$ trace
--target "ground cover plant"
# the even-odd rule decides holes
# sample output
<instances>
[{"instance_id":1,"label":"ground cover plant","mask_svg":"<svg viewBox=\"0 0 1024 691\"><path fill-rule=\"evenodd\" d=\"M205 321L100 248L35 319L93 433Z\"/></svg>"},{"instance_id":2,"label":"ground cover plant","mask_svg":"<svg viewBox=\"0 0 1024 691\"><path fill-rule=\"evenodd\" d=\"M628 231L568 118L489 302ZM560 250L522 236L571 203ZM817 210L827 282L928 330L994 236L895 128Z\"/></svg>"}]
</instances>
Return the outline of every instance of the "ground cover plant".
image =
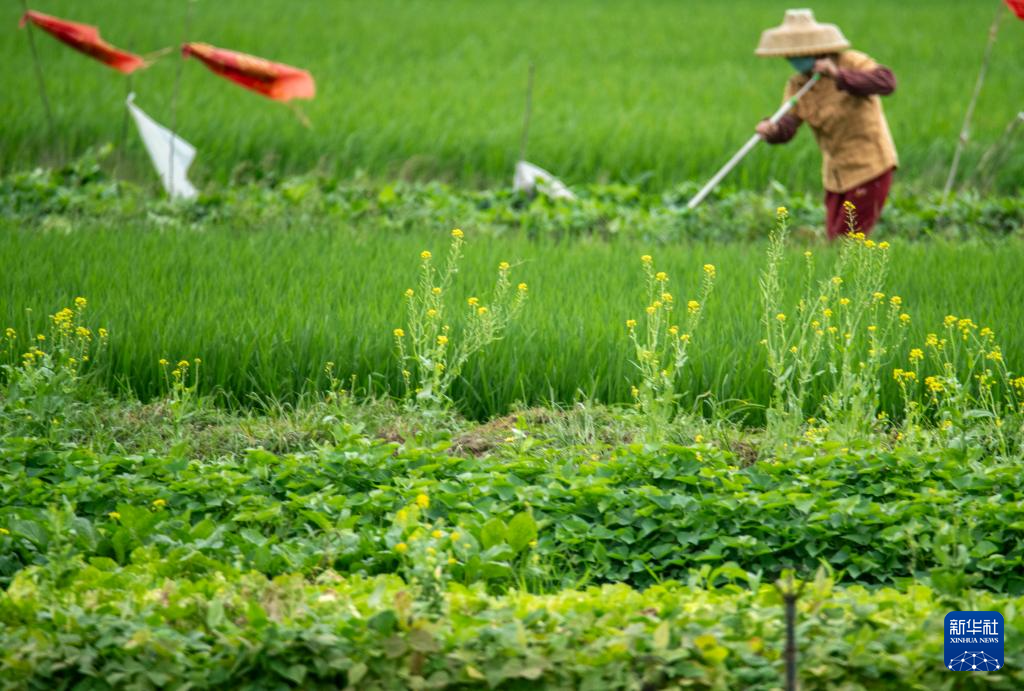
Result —
<instances>
[{"instance_id":1,"label":"ground cover plant","mask_svg":"<svg viewBox=\"0 0 1024 691\"><path fill-rule=\"evenodd\" d=\"M635 4L568 0L555 4L532 0L514 4L449 0L416 7L397 0L293 3L228 1L193 7L185 37L186 5L169 0L148 3L146 13L125 13L115 0L49 0L32 5L40 11L100 25L111 42L142 54L196 39L308 68L319 83L317 98L303 106L314 127L306 130L290 111L226 84L173 54L132 78L139 104L159 121L170 124L172 96L177 93L176 130L200 150L194 169L198 181L226 180L249 171L272 177L282 172L305 173L317 166L346 174L362 168L378 179L445 179L472 186L509 184L518 147L528 63L538 66L529 156L574 184L600 181L645 183L658 191L683 181L706 178L721 164L724 153L749 138L755 123L778 107L790 69L783 61L756 59L752 54L761 30L780 21L782 7L755 0L679 3L663 0ZM927 188L942 185L997 3L909 0L896 7L878 0L853 6L839 0L821 0L813 6L819 20L838 23L855 45L894 69L900 88L885 104L902 162L897 183ZM14 2L4 11L0 57L10 68L0 118L5 123L0 168L3 172L74 158L88 147L120 138L127 85L110 71L43 37L37 41L59 137L47 130L25 35L14 30L21 8ZM1021 107L1006 95L1018 92L1024 25L1004 20L961 170L977 185L989 176L973 174L979 159ZM743 187L761 187L774 177L799 190L819 190L819 154L806 133L792 146L756 152L734 175ZM149 160L131 131L120 175L152 181ZM996 172L996 186L1015 192L1024 169L1019 140ZM577 26L587 26L600 40L579 39ZM179 67L184 78L174 90Z\"/></svg>"}]
</instances>

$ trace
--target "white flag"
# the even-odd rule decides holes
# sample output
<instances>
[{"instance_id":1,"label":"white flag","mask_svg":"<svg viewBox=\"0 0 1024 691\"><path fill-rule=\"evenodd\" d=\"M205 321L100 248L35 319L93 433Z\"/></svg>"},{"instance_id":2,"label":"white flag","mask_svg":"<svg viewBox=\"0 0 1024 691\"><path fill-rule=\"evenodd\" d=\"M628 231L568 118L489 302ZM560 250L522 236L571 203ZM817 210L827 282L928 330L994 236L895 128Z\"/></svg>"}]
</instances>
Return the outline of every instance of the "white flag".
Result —
<instances>
[{"instance_id":1,"label":"white flag","mask_svg":"<svg viewBox=\"0 0 1024 691\"><path fill-rule=\"evenodd\" d=\"M197 195L197 191L188 180L186 174L195 156L196 150L192 145L155 121L134 104L134 92L127 97L126 102L151 159L168 194L173 198L191 199Z\"/></svg>"},{"instance_id":2,"label":"white flag","mask_svg":"<svg viewBox=\"0 0 1024 691\"><path fill-rule=\"evenodd\" d=\"M554 199L576 200L576 196L558 179L549 172L535 165L525 161L517 161L515 168L513 190L532 193L536 189Z\"/></svg>"}]
</instances>

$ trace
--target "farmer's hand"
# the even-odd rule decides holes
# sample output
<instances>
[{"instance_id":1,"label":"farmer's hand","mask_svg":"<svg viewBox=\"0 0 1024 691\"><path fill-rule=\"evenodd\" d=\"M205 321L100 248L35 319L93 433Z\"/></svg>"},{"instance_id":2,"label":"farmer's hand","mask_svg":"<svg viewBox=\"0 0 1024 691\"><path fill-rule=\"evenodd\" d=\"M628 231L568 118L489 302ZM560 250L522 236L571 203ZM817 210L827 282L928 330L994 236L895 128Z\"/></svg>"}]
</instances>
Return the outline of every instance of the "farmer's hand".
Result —
<instances>
[{"instance_id":1,"label":"farmer's hand","mask_svg":"<svg viewBox=\"0 0 1024 691\"><path fill-rule=\"evenodd\" d=\"M814 69L813 71L834 79L838 73L838 67L832 58L823 58L815 61Z\"/></svg>"},{"instance_id":2,"label":"farmer's hand","mask_svg":"<svg viewBox=\"0 0 1024 691\"><path fill-rule=\"evenodd\" d=\"M764 139L766 139L776 134L777 126L771 123L768 119L764 119L757 124L756 129L756 133Z\"/></svg>"}]
</instances>

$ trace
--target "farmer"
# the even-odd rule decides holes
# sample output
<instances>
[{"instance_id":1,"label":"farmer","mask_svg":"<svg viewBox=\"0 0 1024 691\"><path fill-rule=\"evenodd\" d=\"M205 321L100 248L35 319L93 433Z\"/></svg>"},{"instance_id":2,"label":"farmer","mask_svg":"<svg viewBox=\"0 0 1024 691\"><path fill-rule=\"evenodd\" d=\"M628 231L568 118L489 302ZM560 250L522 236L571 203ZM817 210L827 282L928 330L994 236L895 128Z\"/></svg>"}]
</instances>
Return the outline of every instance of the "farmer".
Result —
<instances>
[{"instance_id":1,"label":"farmer","mask_svg":"<svg viewBox=\"0 0 1024 691\"><path fill-rule=\"evenodd\" d=\"M828 238L835 239L849 230L843 204L848 201L855 205L856 231L867 234L879 218L890 188L893 172L898 164L897 155L879 96L891 94L896 87L893 72L863 53L849 49L850 44L836 25L816 23L811 10L788 10L781 26L763 32L756 54L760 56L785 56L798 74L790 78L785 88L785 99L790 98L817 72L822 80L810 89L786 116L773 125L767 119L760 122L755 130L771 145L791 141L802 122L809 123L822 152Z\"/></svg>"}]
</instances>

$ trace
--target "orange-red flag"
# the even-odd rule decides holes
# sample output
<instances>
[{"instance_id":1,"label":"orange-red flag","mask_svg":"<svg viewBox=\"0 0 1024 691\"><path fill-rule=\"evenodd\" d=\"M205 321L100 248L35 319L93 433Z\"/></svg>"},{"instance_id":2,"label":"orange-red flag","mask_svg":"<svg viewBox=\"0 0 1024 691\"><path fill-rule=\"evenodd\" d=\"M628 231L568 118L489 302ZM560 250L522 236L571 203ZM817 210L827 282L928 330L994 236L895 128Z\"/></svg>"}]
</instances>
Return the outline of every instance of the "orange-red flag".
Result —
<instances>
[{"instance_id":1,"label":"orange-red flag","mask_svg":"<svg viewBox=\"0 0 1024 691\"><path fill-rule=\"evenodd\" d=\"M273 62L247 54L219 48L203 43L188 43L182 46L183 57L193 56L199 59L212 71L244 87L279 101L288 101L295 98L310 99L315 96L315 83L309 72L295 67Z\"/></svg>"},{"instance_id":2,"label":"orange-red flag","mask_svg":"<svg viewBox=\"0 0 1024 691\"><path fill-rule=\"evenodd\" d=\"M64 20L35 11L29 10L21 17L20 26L24 27L27 22L31 22L36 26L49 33L62 42L79 51L125 74L129 74L140 68L145 67L147 63L139 56L118 49L102 40L98 29L93 26Z\"/></svg>"},{"instance_id":3,"label":"orange-red flag","mask_svg":"<svg viewBox=\"0 0 1024 691\"><path fill-rule=\"evenodd\" d=\"M1024 19L1024 0L1004 0L1008 6L1019 18Z\"/></svg>"}]
</instances>

